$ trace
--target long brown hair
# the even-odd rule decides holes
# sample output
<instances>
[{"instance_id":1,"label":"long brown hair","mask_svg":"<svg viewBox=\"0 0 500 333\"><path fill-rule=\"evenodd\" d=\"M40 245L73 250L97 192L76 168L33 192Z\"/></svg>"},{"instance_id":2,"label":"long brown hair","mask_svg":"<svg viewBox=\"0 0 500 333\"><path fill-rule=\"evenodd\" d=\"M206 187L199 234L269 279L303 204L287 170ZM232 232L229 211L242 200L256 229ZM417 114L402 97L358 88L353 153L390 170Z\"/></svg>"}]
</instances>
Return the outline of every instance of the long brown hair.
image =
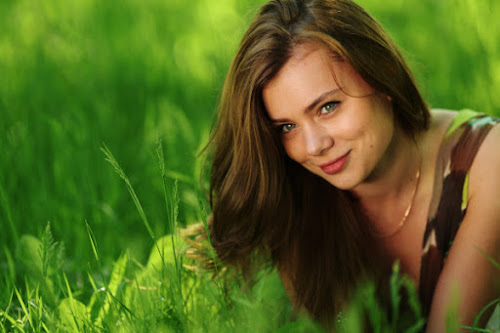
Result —
<instances>
[{"instance_id":1,"label":"long brown hair","mask_svg":"<svg viewBox=\"0 0 500 333\"><path fill-rule=\"evenodd\" d=\"M357 201L348 192L339 190L288 158L280 142L279 135L271 125L262 98L262 91L289 59L297 45L314 42L324 46L336 57L352 65L365 81L378 91L391 97L397 124L411 136L429 127L429 111L416 87L413 77L395 45L376 21L358 5L349 0L271 0L260 9L243 38L230 68L223 88L216 127L210 142L212 161L210 185L210 198L213 217L210 229L212 243L220 260L238 268L245 274L264 260L270 261L288 276L293 286L296 306L305 307L312 316L323 322L331 321L346 301L358 281L370 272L372 263L368 255L370 238L363 227L365 218Z\"/></svg>"}]
</instances>

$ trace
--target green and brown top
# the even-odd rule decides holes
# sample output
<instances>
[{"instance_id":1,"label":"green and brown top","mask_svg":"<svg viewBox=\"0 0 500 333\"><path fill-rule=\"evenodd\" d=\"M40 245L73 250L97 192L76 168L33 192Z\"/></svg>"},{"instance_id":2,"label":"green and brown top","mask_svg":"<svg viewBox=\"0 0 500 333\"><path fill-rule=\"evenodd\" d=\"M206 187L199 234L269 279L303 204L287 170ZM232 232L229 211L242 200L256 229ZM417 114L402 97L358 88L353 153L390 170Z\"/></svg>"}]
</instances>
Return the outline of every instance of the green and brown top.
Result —
<instances>
[{"instance_id":1,"label":"green and brown top","mask_svg":"<svg viewBox=\"0 0 500 333\"><path fill-rule=\"evenodd\" d=\"M429 313L435 287L447 256L456 234L465 215L468 204L468 177L470 168L478 150L487 134L494 125L500 122L500 120L487 115L468 110L463 110L456 115L444 137L437 160L433 194L429 211L429 215L423 241L422 259L419 292L425 316Z\"/></svg>"}]
</instances>

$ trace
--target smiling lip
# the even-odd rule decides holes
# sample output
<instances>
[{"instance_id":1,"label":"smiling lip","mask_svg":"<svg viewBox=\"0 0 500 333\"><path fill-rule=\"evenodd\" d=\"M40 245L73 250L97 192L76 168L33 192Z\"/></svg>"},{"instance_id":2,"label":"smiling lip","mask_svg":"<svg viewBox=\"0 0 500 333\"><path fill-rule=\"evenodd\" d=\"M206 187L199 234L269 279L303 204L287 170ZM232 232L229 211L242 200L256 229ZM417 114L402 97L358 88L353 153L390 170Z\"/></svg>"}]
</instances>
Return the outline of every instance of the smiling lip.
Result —
<instances>
[{"instance_id":1,"label":"smiling lip","mask_svg":"<svg viewBox=\"0 0 500 333\"><path fill-rule=\"evenodd\" d=\"M343 170L344 167L346 163L350 153L350 151L346 153L346 154L339 158L335 160L328 162L324 164L320 165L320 167L325 173L330 174L335 174Z\"/></svg>"}]
</instances>

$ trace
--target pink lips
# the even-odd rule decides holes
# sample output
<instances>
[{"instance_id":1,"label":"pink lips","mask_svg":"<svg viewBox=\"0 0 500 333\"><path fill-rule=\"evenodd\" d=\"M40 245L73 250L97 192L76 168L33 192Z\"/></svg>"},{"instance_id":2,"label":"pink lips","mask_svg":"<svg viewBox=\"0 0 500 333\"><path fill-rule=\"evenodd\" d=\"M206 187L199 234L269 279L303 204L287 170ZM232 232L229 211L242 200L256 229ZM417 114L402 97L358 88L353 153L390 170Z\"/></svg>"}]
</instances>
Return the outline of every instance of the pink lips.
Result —
<instances>
[{"instance_id":1,"label":"pink lips","mask_svg":"<svg viewBox=\"0 0 500 333\"><path fill-rule=\"evenodd\" d=\"M350 153L350 151L338 159L326 163L321 165L320 166L323 171L328 174L335 174L343 170L344 167L346 163Z\"/></svg>"}]
</instances>

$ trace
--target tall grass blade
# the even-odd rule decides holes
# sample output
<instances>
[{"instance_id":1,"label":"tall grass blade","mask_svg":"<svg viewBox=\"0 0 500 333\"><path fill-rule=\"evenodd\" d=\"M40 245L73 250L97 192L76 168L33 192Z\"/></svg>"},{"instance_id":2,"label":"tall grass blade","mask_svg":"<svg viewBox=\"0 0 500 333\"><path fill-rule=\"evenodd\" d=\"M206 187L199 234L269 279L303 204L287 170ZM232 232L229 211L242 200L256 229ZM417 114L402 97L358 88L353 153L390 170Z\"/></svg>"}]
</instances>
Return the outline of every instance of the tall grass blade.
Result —
<instances>
[{"instance_id":1,"label":"tall grass blade","mask_svg":"<svg viewBox=\"0 0 500 333\"><path fill-rule=\"evenodd\" d=\"M9 298L8 299L7 305L5 311L7 314L10 310L10 308L12 304L12 302L14 295L14 291L12 291Z\"/></svg>"},{"instance_id":2,"label":"tall grass blade","mask_svg":"<svg viewBox=\"0 0 500 333\"><path fill-rule=\"evenodd\" d=\"M499 263L488 254L478 247L476 245L475 248L477 250L491 262L494 266L500 270L500 263Z\"/></svg>"},{"instance_id":3,"label":"tall grass blade","mask_svg":"<svg viewBox=\"0 0 500 333\"><path fill-rule=\"evenodd\" d=\"M19 329L24 331L17 321L8 315L12 302L14 295L14 291L12 291L8 300L7 305L5 311L0 310L0 314L2 315L14 325Z\"/></svg>"},{"instance_id":4,"label":"tall grass blade","mask_svg":"<svg viewBox=\"0 0 500 333\"><path fill-rule=\"evenodd\" d=\"M42 331L42 327L43 321L42 321L44 310L43 298L41 296L39 292L39 288L37 288L34 303L32 303L32 305L37 311L37 316L38 322L37 331L40 332Z\"/></svg>"},{"instance_id":5,"label":"tall grass blade","mask_svg":"<svg viewBox=\"0 0 500 333\"><path fill-rule=\"evenodd\" d=\"M90 241L93 253L96 260L97 261L99 261L99 253L95 236L86 219L85 221L86 227L88 236Z\"/></svg>"},{"instance_id":6,"label":"tall grass blade","mask_svg":"<svg viewBox=\"0 0 500 333\"><path fill-rule=\"evenodd\" d=\"M19 238L15 224L12 217L12 213L10 208L10 204L7 195L3 186L1 182L0 183L0 207L4 210L9 227L12 233L12 237L14 241L14 244L18 245L17 244Z\"/></svg>"},{"instance_id":7,"label":"tall grass blade","mask_svg":"<svg viewBox=\"0 0 500 333\"><path fill-rule=\"evenodd\" d=\"M13 326L21 332L25 332L24 328L19 324L18 320L15 319L10 316L7 312L0 310L0 314L6 318ZM10 330L4 330L1 332L10 332ZM3 326L2 327L3 329Z\"/></svg>"},{"instance_id":8,"label":"tall grass blade","mask_svg":"<svg viewBox=\"0 0 500 333\"><path fill-rule=\"evenodd\" d=\"M102 326L103 321L105 317L108 313L113 300L113 296L117 293L119 287L123 280L124 275L128 261L128 256L125 252L117 261L114 266L112 272L111 276L110 281L106 289L106 295L104 303L99 312L99 314L95 322L97 326Z\"/></svg>"},{"instance_id":9,"label":"tall grass blade","mask_svg":"<svg viewBox=\"0 0 500 333\"><path fill-rule=\"evenodd\" d=\"M392 316L391 320L392 326L392 330L396 330L396 326L399 318L399 312L401 299L400 290L401 285L400 280L400 265L399 261L396 261L393 266L393 271L390 280L390 288L392 308Z\"/></svg>"},{"instance_id":10,"label":"tall grass blade","mask_svg":"<svg viewBox=\"0 0 500 333\"><path fill-rule=\"evenodd\" d=\"M15 292L21 307L24 313L27 318L31 328L34 332L35 328L30 313L27 308L16 286L14 289Z\"/></svg>"},{"instance_id":11,"label":"tall grass blade","mask_svg":"<svg viewBox=\"0 0 500 333\"><path fill-rule=\"evenodd\" d=\"M87 272L88 278L94 292L87 306L88 311L90 312L92 309L97 299L97 296L99 292L94 281L94 280L91 275L90 272Z\"/></svg>"},{"instance_id":12,"label":"tall grass blade","mask_svg":"<svg viewBox=\"0 0 500 333\"><path fill-rule=\"evenodd\" d=\"M187 175L184 174L176 171L170 170L166 170L165 172L165 176L171 179L178 180L184 183L193 185L197 185L197 182Z\"/></svg>"},{"instance_id":13,"label":"tall grass blade","mask_svg":"<svg viewBox=\"0 0 500 333\"><path fill-rule=\"evenodd\" d=\"M176 240L175 236L177 228L177 223L179 211L179 203L178 182L176 178L174 181L172 195L169 197L166 163L165 162L163 147L161 142L158 138L156 150L161 173L165 204L169 215L169 229L171 240L171 244L175 268L176 279L175 288L180 300L183 300L182 280L181 276L182 272L182 268L177 251ZM160 253L164 268L165 266L165 261L164 254ZM160 252L163 252L163 245L161 250L157 247ZM184 306L180 311L184 312Z\"/></svg>"},{"instance_id":14,"label":"tall grass blade","mask_svg":"<svg viewBox=\"0 0 500 333\"><path fill-rule=\"evenodd\" d=\"M422 332L422 330L426 322L426 319L424 318L420 318L422 319L417 320L414 325L413 325L409 328L405 330L405 333L417 333Z\"/></svg>"},{"instance_id":15,"label":"tall grass blade","mask_svg":"<svg viewBox=\"0 0 500 333\"><path fill-rule=\"evenodd\" d=\"M63 276L67 292L68 298L73 299L73 296L72 291L70 287L69 282L65 273L63 271Z\"/></svg>"},{"instance_id":16,"label":"tall grass blade","mask_svg":"<svg viewBox=\"0 0 500 333\"><path fill-rule=\"evenodd\" d=\"M12 256L8 248L4 245L4 251L9 269L9 271L8 275L10 279L13 283L15 282L15 278L16 274L14 261Z\"/></svg>"},{"instance_id":17,"label":"tall grass blade","mask_svg":"<svg viewBox=\"0 0 500 333\"><path fill-rule=\"evenodd\" d=\"M472 325L472 328L476 329L479 324L479 322L484 313L490 309L490 308L496 306L494 305L500 304L500 298L497 298L489 303L484 307L481 310L477 315Z\"/></svg>"},{"instance_id":18,"label":"tall grass blade","mask_svg":"<svg viewBox=\"0 0 500 333\"><path fill-rule=\"evenodd\" d=\"M131 196L143 222L151 238L156 242L156 238L148 220L141 204L128 178L123 170L109 149L105 144L104 147L101 147L101 151L105 154L107 160L113 167L117 173L124 181Z\"/></svg>"},{"instance_id":19,"label":"tall grass blade","mask_svg":"<svg viewBox=\"0 0 500 333\"><path fill-rule=\"evenodd\" d=\"M465 329L468 331L466 332L473 333L477 332L480 333L494 333L491 330L487 329L478 328L469 326L462 325L458 325L459 328Z\"/></svg>"},{"instance_id":20,"label":"tall grass blade","mask_svg":"<svg viewBox=\"0 0 500 333\"><path fill-rule=\"evenodd\" d=\"M210 255L214 263L214 268L217 276L219 276L219 269L217 263L217 256L211 241L209 228L208 225L207 215L206 214L205 207L200 197L199 199L199 203L201 219L203 223L206 235L209 245ZM222 286L219 287L222 288Z\"/></svg>"},{"instance_id":21,"label":"tall grass blade","mask_svg":"<svg viewBox=\"0 0 500 333\"><path fill-rule=\"evenodd\" d=\"M176 233L177 227L177 223L179 208L178 185L177 179L176 181L175 179L173 189L173 196L171 206L170 226L171 230L171 234L172 248L175 265L178 276L178 280L181 281L181 267L178 259L178 255L176 251L177 246L176 245L176 237L174 237Z\"/></svg>"}]
</instances>

